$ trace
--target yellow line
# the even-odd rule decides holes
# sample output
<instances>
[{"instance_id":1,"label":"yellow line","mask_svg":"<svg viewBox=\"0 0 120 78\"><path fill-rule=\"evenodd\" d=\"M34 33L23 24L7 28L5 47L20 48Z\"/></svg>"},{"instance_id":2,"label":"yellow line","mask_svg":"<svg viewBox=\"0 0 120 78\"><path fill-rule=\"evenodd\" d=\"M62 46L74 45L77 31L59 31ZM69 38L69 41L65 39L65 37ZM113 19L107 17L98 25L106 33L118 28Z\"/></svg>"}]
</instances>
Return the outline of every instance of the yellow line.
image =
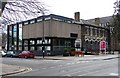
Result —
<instances>
[{"instance_id":1,"label":"yellow line","mask_svg":"<svg viewBox=\"0 0 120 78\"><path fill-rule=\"evenodd\" d=\"M21 74L27 73L33 70L31 69L33 68L26 68L26 71L21 72L19 73L8 75L6 76L15 76Z\"/></svg>"}]
</instances>

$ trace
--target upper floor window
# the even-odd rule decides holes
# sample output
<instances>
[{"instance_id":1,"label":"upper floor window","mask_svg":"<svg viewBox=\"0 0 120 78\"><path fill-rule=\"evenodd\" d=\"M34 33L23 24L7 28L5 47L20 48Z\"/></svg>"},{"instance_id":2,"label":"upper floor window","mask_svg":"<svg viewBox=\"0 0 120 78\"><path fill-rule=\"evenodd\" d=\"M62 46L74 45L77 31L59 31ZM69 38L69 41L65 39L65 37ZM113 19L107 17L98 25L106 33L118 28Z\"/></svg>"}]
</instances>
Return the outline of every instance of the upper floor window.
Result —
<instances>
[{"instance_id":1,"label":"upper floor window","mask_svg":"<svg viewBox=\"0 0 120 78\"><path fill-rule=\"evenodd\" d=\"M28 21L24 22L24 25L27 25L28 23Z\"/></svg>"},{"instance_id":2,"label":"upper floor window","mask_svg":"<svg viewBox=\"0 0 120 78\"><path fill-rule=\"evenodd\" d=\"M47 20L51 19L51 17L47 17L47 18L44 19Z\"/></svg>"},{"instance_id":3,"label":"upper floor window","mask_svg":"<svg viewBox=\"0 0 120 78\"><path fill-rule=\"evenodd\" d=\"M99 34L100 30L98 28L97 30L97 35L99 38Z\"/></svg>"},{"instance_id":4,"label":"upper floor window","mask_svg":"<svg viewBox=\"0 0 120 78\"><path fill-rule=\"evenodd\" d=\"M38 22L42 21L42 18L38 18L37 21Z\"/></svg>"},{"instance_id":5,"label":"upper floor window","mask_svg":"<svg viewBox=\"0 0 120 78\"><path fill-rule=\"evenodd\" d=\"M28 45L28 40L24 40L24 45Z\"/></svg>"},{"instance_id":6,"label":"upper floor window","mask_svg":"<svg viewBox=\"0 0 120 78\"><path fill-rule=\"evenodd\" d=\"M85 26L85 34L88 35L89 35L89 27Z\"/></svg>"},{"instance_id":7,"label":"upper floor window","mask_svg":"<svg viewBox=\"0 0 120 78\"><path fill-rule=\"evenodd\" d=\"M110 23L108 22L105 24L110 25Z\"/></svg>"},{"instance_id":8,"label":"upper floor window","mask_svg":"<svg viewBox=\"0 0 120 78\"><path fill-rule=\"evenodd\" d=\"M99 26L102 26L102 23L100 23Z\"/></svg>"},{"instance_id":9,"label":"upper floor window","mask_svg":"<svg viewBox=\"0 0 120 78\"><path fill-rule=\"evenodd\" d=\"M96 35L95 30L93 27L93 35L95 36Z\"/></svg>"},{"instance_id":10,"label":"upper floor window","mask_svg":"<svg viewBox=\"0 0 120 78\"><path fill-rule=\"evenodd\" d=\"M35 20L31 20L30 22L31 24L35 23Z\"/></svg>"},{"instance_id":11,"label":"upper floor window","mask_svg":"<svg viewBox=\"0 0 120 78\"><path fill-rule=\"evenodd\" d=\"M30 40L30 44L35 44L35 41L34 40Z\"/></svg>"}]
</instances>

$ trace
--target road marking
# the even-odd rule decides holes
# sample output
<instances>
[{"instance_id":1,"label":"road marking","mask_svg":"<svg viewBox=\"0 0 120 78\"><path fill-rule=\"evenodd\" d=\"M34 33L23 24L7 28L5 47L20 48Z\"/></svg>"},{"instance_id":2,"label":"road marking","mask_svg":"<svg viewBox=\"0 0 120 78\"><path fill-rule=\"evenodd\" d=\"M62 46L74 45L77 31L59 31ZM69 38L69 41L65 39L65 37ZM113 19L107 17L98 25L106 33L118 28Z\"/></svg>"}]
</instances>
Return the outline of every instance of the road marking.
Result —
<instances>
[{"instance_id":1,"label":"road marking","mask_svg":"<svg viewBox=\"0 0 120 78\"><path fill-rule=\"evenodd\" d=\"M54 67L49 67L52 68L56 68Z\"/></svg>"},{"instance_id":2,"label":"road marking","mask_svg":"<svg viewBox=\"0 0 120 78\"><path fill-rule=\"evenodd\" d=\"M94 72L90 72L83 74L77 76L88 76L86 75L91 74L96 73L101 71L96 71Z\"/></svg>"},{"instance_id":3,"label":"road marking","mask_svg":"<svg viewBox=\"0 0 120 78\"><path fill-rule=\"evenodd\" d=\"M48 69L46 68L41 68L44 69Z\"/></svg>"},{"instance_id":4,"label":"road marking","mask_svg":"<svg viewBox=\"0 0 120 78\"><path fill-rule=\"evenodd\" d=\"M118 73L111 73L108 75L114 76L118 76Z\"/></svg>"},{"instance_id":5,"label":"road marking","mask_svg":"<svg viewBox=\"0 0 120 78\"><path fill-rule=\"evenodd\" d=\"M70 64L74 64L76 63L72 63Z\"/></svg>"},{"instance_id":6,"label":"road marking","mask_svg":"<svg viewBox=\"0 0 120 78\"><path fill-rule=\"evenodd\" d=\"M66 72L66 70L62 70L59 72Z\"/></svg>"},{"instance_id":7,"label":"road marking","mask_svg":"<svg viewBox=\"0 0 120 78\"><path fill-rule=\"evenodd\" d=\"M67 63L67 65L70 65L72 63Z\"/></svg>"},{"instance_id":8,"label":"road marking","mask_svg":"<svg viewBox=\"0 0 120 78\"><path fill-rule=\"evenodd\" d=\"M8 75L6 76L15 76L21 74L27 73L33 70L31 69L33 68L26 68L26 71L14 74Z\"/></svg>"},{"instance_id":9,"label":"road marking","mask_svg":"<svg viewBox=\"0 0 120 78\"><path fill-rule=\"evenodd\" d=\"M77 64L81 63L82 62L77 62Z\"/></svg>"},{"instance_id":10,"label":"road marking","mask_svg":"<svg viewBox=\"0 0 120 78\"><path fill-rule=\"evenodd\" d=\"M65 75L63 76L72 76L69 74Z\"/></svg>"}]
</instances>

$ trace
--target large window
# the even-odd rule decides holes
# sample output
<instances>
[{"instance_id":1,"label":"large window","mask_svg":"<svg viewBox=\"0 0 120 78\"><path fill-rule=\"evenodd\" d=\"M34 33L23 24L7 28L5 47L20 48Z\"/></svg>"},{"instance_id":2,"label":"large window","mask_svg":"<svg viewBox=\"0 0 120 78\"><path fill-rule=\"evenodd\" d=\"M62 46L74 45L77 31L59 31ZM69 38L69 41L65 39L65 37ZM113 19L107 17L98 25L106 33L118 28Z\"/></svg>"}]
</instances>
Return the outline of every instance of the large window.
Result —
<instances>
[{"instance_id":1,"label":"large window","mask_svg":"<svg viewBox=\"0 0 120 78\"><path fill-rule=\"evenodd\" d=\"M22 45L22 24L19 24L19 45Z\"/></svg>"},{"instance_id":2,"label":"large window","mask_svg":"<svg viewBox=\"0 0 120 78\"><path fill-rule=\"evenodd\" d=\"M45 46L45 50L48 51L52 50L51 49L51 47L49 46Z\"/></svg>"},{"instance_id":3,"label":"large window","mask_svg":"<svg viewBox=\"0 0 120 78\"><path fill-rule=\"evenodd\" d=\"M24 45L28 45L28 40L24 40Z\"/></svg>"},{"instance_id":4,"label":"large window","mask_svg":"<svg viewBox=\"0 0 120 78\"><path fill-rule=\"evenodd\" d=\"M9 50L12 50L12 46L11 48L12 44L12 26L9 26Z\"/></svg>"},{"instance_id":5,"label":"large window","mask_svg":"<svg viewBox=\"0 0 120 78\"><path fill-rule=\"evenodd\" d=\"M40 51L42 51L42 46L37 46L37 50Z\"/></svg>"},{"instance_id":6,"label":"large window","mask_svg":"<svg viewBox=\"0 0 120 78\"><path fill-rule=\"evenodd\" d=\"M24 50L28 51L28 46L24 46Z\"/></svg>"},{"instance_id":7,"label":"large window","mask_svg":"<svg viewBox=\"0 0 120 78\"><path fill-rule=\"evenodd\" d=\"M30 40L30 45L34 45L35 43L35 41L34 40Z\"/></svg>"},{"instance_id":8,"label":"large window","mask_svg":"<svg viewBox=\"0 0 120 78\"><path fill-rule=\"evenodd\" d=\"M17 25L14 25L13 28L13 43L15 44L12 45L15 51L16 50L17 50L16 46L17 48Z\"/></svg>"},{"instance_id":9,"label":"large window","mask_svg":"<svg viewBox=\"0 0 120 78\"><path fill-rule=\"evenodd\" d=\"M42 44L42 40L37 40L37 44Z\"/></svg>"},{"instance_id":10,"label":"large window","mask_svg":"<svg viewBox=\"0 0 120 78\"><path fill-rule=\"evenodd\" d=\"M51 39L45 39L44 45L45 44L51 44ZM37 44L42 44L42 38L41 40L37 40Z\"/></svg>"},{"instance_id":11,"label":"large window","mask_svg":"<svg viewBox=\"0 0 120 78\"><path fill-rule=\"evenodd\" d=\"M30 50L35 50L35 47L34 46L30 46Z\"/></svg>"}]
</instances>

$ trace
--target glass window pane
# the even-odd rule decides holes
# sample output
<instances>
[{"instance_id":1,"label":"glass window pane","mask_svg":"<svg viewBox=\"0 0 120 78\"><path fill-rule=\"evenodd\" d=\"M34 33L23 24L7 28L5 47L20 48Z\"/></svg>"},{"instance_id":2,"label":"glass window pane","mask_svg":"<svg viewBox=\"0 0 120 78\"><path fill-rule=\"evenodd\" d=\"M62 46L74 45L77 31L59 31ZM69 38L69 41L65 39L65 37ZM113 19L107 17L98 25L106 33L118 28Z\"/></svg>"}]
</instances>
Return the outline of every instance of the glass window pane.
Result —
<instances>
[{"instance_id":1,"label":"glass window pane","mask_svg":"<svg viewBox=\"0 0 120 78\"><path fill-rule=\"evenodd\" d=\"M35 44L35 41L34 40L30 40L30 44Z\"/></svg>"},{"instance_id":2,"label":"glass window pane","mask_svg":"<svg viewBox=\"0 0 120 78\"><path fill-rule=\"evenodd\" d=\"M25 48L24 46L24 50L28 50L28 49L27 45Z\"/></svg>"},{"instance_id":3,"label":"glass window pane","mask_svg":"<svg viewBox=\"0 0 120 78\"><path fill-rule=\"evenodd\" d=\"M42 46L38 46L37 49L38 51L42 51Z\"/></svg>"},{"instance_id":4,"label":"glass window pane","mask_svg":"<svg viewBox=\"0 0 120 78\"><path fill-rule=\"evenodd\" d=\"M49 46L45 46L45 50L50 51L51 49L51 47Z\"/></svg>"},{"instance_id":5,"label":"glass window pane","mask_svg":"<svg viewBox=\"0 0 120 78\"><path fill-rule=\"evenodd\" d=\"M31 49L29 50L35 50L34 46L33 46L29 48Z\"/></svg>"}]
</instances>

